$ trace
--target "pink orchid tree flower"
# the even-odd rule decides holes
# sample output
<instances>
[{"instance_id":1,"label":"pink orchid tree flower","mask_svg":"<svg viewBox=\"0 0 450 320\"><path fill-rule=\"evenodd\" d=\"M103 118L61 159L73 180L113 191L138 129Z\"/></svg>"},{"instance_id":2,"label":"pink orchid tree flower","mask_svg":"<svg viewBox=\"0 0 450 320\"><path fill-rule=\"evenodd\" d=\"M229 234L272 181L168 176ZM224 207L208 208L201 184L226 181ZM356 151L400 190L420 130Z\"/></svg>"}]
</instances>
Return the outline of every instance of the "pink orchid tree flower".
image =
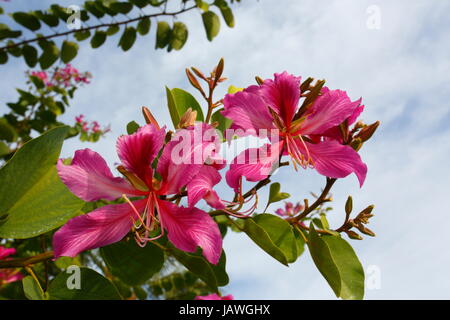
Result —
<instances>
[{"instance_id":1,"label":"pink orchid tree flower","mask_svg":"<svg viewBox=\"0 0 450 320\"><path fill-rule=\"evenodd\" d=\"M23 276L19 271L18 269L0 269L0 287L5 284L21 280ZM0 260L4 260L3 259L7 260L10 255L14 255L16 253L16 249L14 248L6 248L2 246L0 246Z\"/></svg>"},{"instance_id":2,"label":"pink orchid tree flower","mask_svg":"<svg viewBox=\"0 0 450 320\"><path fill-rule=\"evenodd\" d=\"M278 215L282 217L293 217L295 216L302 211L303 211L304 207L302 204L298 203L294 206L295 205L291 202L285 202L285 206L283 210L283 208L280 208L278 209L274 212Z\"/></svg>"},{"instance_id":3,"label":"pink orchid tree flower","mask_svg":"<svg viewBox=\"0 0 450 320\"><path fill-rule=\"evenodd\" d=\"M215 293L204 296L196 296L194 300L234 300L234 299L233 295L220 296L216 293Z\"/></svg>"},{"instance_id":4,"label":"pink orchid tree flower","mask_svg":"<svg viewBox=\"0 0 450 320\"><path fill-rule=\"evenodd\" d=\"M358 153L351 147L338 140L328 136L329 130L334 129L347 119L354 121L362 111L361 100L352 102L345 92L340 90L325 90L303 114L298 114L301 95L300 88L301 78L285 73L275 74L274 79L267 79L260 85L253 85L239 92L225 95L223 115L233 121L231 129L238 130L240 136L252 135L269 139L272 143L257 149L247 149L235 158L226 176L228 184L238 192L242 175L249 181L260 181L268 176L282 155L288 155L292 158L295 168L299 165L305 168L315 168L320 174L332 178L343 178L354 172L362 187L367 171L367 167L362 161ZM252 158L249 154L252 151L257 151ZM269 137L267 132L272 133Z\"/></svg>"},{"instance_id":5,"label":"pink orchid tree flower","mask_svg":"<svg viewBox=\"0 0 450 320\"><path fill-rule=\"evenodd\" d=\"M218 264L222 249L222 239L218 226L208 213L193 206L202 198L213 206L221 207L217 195L211 188L219 181L217 170L212 166L205 164L210 156L216 158L219 139L217 135L206 135L204 129L214 129L206 124L199 124L177 131L169 143L164 145L166 133L165 128L160 129L157 125L149 124L142 127L134 134L121 136L117 142L117 152L122 164L118 168L125 178L113 176L104 159L94 151L87 149L76 151L71 165L64 165L61 160L56 164L60 178L74 194L85 201L125 199L126 203L107 205L99 208L87 214L76 217L70 220L54 234L53 243L55 258L62 256L73 257L83 251L108 245L120 241L133 228L138 245L144 246L146 242L156 240L165 234L175 247L186 252L195 252L198 246L202 249L204 257L213 264ZM178 194L186 186L188 194L188 207L179 206L164 199L169 195ZM162 148L162 153L155 168L151 166ZM140 197L131 202L128 197ZM157 230L160 235L153 235Z\"/></svg>"}]
</instances>

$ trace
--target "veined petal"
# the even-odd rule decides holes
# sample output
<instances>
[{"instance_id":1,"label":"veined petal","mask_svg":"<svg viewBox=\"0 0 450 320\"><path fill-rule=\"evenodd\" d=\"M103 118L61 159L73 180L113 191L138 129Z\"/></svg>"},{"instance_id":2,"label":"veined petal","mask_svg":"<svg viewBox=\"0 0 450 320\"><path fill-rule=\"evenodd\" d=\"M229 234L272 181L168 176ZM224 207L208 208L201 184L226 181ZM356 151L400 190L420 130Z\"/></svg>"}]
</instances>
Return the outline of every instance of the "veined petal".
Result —
<instances>
[{"instance_id":1,"label":"veined petal","mask_svg":"<svg viewBox=\"0 0 450 320\"><path fill-rule=\"evenodd\" d=\"M159 194L173 194L177 193L195 177L208 159L215 156L220 147L220 140L214 128L207 124L201 123L186 129L178 130L170 142L166 145L162 154L158 161L157 172L162 176L162 186Z\"/></svg>"},{"instance_id":2,"label":"veined petal","mask_svg":"<svg viewBox=\"0 0 450 320\"><path fill-rule=\"evenodd\" d=\"M191 181L187 186L188 199L188 203L189 207L193 207L199 201L203 198L210 206L216 209L224 209L225 206L216 193L212 188L221 181L221 176L215 168L211 166L204 165L199 172Z\"/></svg>"},{"instance_id":3,"label":"veined petal","mask_svg":"<svg viewBox=\"0 0 450 320\"><path fill-rule=\"evenodd\" d=\"M163 146L165 135L165 128L157 129L153 124L148 124L138 129L138 131L130 135L124 135L118 138L116 147L117 149L118 155L122 163L127 170L132 172L145 182L151 183L151 164Z\"/></svg>"},{"instance_id":4,"label":"veined petal","mask_svg":"<svg viewBox=\"0 0 450 320\"><path fill-rule=\"evenodd\" d=\"M343 145L336 141L332 140L328 140L315 144L305 143L313 160L315 169L322 175L333 178L343 178L352 173L355 173L359 181L361 188L363 184L367 173L367 167L365 163L363 163L360 156L354 149L347 145ZM306 156L304 148L299 142L298 146Z\"/></svg>"},{"instance_id":5,"label":"veined petal","mask_svg":"<svg viewBox=\"0 0 450 320\"><path fill-rule=\"evenodd\" d=\"M260 135L260 129L264 129L269 130L275 128L273 124L273 118L261 96L253 92L254 90L246 90L231 94L227 94L224 99L224 110L220 113L233 121L231 129L237 130L236 134L240 136L254 135L256 136Z\"/></svg>"},{"instance_id":6,"label":"veined petal","mask_svg":"<svg viewBox=\"0 0 450 320\"><path fill-rule=\"evenodd\" d=\"M73 159L71 165L64 165L61 159L59 160L56 167L60 178L73 194L85 201L94 201L102 199L109 200L114 200L122 196L122 194L133 195L140 195L139 191L134 189L127 181L122 178L113 176L104 159L97 153L89 149L85 149L76 151Z\"/></svg>"},{"instance_id":7,"label":"veined petal","mask_svg":"<svg viewBox=\"0 0 450 320\"><path fill-rule=\"evenodd\" d=\"M301 77L297 77L287 73L288 72L285 72L274 75L274 80L268 79L261 85L261 94L268 105L279 114L287 126L290 124L297 110L300 97L300 87Z\"/></svg>"},{"instance_id":8,"label":"veined petal","mask_svg":"<svg viewBox=\"0 0 450 320\"><path fill-rule=\"evenodd\" d=\"M190 208L180 207L168 201L158 200L163 227L168 231L168 238L174 246L181 250L188 252L195 252L198 247L202 248L203 255L211 264L217 264L220 258L222 250L222 239L220 231L215 221L204 211L194 207Z\"/></svg>"},{"instance_id":9,"label":"veined petal","mask_svg":"<svg viewBox=\"0 0 450 320\"><path fill-rule=\"evenodd\" d=\"M351 116L360 105L361 100L359 100L352 102L345 91L339 90L327 90L324 94L318 97L308 112L307 117L301 128L301 133L305 135L310 134L322 134L327 130L338 125Z\"/></svg>"},{"instance_id":10,"label":"veined petal","mask_svg":"<svg viewBox=\"0 0 450 320\"><path fill-rule=\"evenodd\" d=\"M4 259L5 258L16 253L16 249L14 248L7 248L0 246L0 260Z\"/></svg>"},{"instance_id":11,"label":"veined petal","mask_svg":"<svg viewBox=\"0 0 450 320\"><path fill-rule=\"evenodd\" d=\"M233 161L230 165L230 169L226 174L226 180L229 186L235 190L235 192L239 192L240 180L241 177L245 177L249 181L256 182L265 179L275 169L274 167L278 162L284 141L272 144L266 144L259 148L250 148L240 153Z\"/></svg>"},{"instance_id":12,"label":"veined petal","mask_svg":"<svg viewBox=\"0 0 450 320\"><path fill-rule=\"evenodd\" d=\"M135 214L129 203L117 204L103 206L89 213L75 217L70 220L53 235L53 246L55 259L61 256L74 257L83 251L105 246L120 241L131 229ZM145 209L146 199L132 202L136 209L140 212Z\"/></svg>"}]
</instances>

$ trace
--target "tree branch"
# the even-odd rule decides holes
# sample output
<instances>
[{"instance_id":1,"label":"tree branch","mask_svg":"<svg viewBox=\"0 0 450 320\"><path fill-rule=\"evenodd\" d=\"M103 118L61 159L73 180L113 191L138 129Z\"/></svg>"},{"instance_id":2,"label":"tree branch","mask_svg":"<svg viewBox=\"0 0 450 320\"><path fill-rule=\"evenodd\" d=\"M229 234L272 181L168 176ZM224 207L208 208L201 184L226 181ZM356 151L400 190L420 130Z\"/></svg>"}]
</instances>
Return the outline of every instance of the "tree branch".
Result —
<instances>
[{"instance_id":1,"label":"tree branch","mask_svg":"<svg viewBox=\"0 0 450 320\"><path fill-rule=\"evenodd\" d=\"M46 261L54 257L53 251L49 251L38 255L30 257L22 258L17 258L5 260L0 261L0 269L5 268L10 268L27 267L27 266Z\"/></svg>"},{"instance_id":2,"label":"tree branch","mask_svg":"<svg viewBox=\"0 0 450 320\"><path fill-rule=\"evenodd\" d=\"M174 16L191 10L198 7L196 6L190 6L192 7L182 9L178 11L174 12L164 12L140 16L136 18L133 18L123 21L107 23L103 23L96 25L82 28L78 29L72 29L68 31L64 32L56 33L52 35L37 37L1 47L0 48L0 52L5 50L10 49L41 40L46 40L58 37L66 36L80 31L81 32L104 27L117 26L134 22L139 21L146 18L151 18L161 16Z\"/></svg>"}]
</instances>

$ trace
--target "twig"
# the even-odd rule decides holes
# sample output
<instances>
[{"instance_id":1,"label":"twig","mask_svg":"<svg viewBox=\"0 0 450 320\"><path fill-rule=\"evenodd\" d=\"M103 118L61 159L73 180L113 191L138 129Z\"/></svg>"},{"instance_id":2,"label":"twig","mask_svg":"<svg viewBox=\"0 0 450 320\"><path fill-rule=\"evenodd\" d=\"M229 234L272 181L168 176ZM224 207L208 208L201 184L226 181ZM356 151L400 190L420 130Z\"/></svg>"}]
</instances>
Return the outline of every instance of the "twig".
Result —
<instances>
[{"instance_id":1,"label":"twig","mask_svg":"<svg viewBox=\"0 0 450 320\"><path fill-rule=\"evenodd\" d=\"M43 262L50 259L54 257L53 251L49 251L35 256L23 258L17 258L6 260L4 260L0 261L0 269L3 268L10 268L25 267L38 263Z\"/></svg>"}]
</instances>

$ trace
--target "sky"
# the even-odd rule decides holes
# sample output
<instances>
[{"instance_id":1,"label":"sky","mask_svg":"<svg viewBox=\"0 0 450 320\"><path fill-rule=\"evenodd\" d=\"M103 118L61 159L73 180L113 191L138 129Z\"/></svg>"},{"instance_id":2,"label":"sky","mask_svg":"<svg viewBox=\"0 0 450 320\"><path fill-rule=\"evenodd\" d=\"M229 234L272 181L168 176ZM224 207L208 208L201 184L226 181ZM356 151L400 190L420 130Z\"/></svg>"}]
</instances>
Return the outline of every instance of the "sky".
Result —
<instances>
[{"instance_id":1,"label":"sky","mask_svg":"<svg viewBox=\"0 0 450 320\"><path fill-rule=\"evenodd\" d=\"M346 90L352 99L362 97L365 108L362 118L368 124L380 119L381 125L375 136L359 151L369 169L365 185L360 188L354 175L338 181L332 191L334 210L329 214L330 225L338 227L344 216L344 204L348 195L353 195L355 211L374 203L375 211L369 227L378 235L374 238L367 237L362 241L350 240L364 267L370 282L365 299L450 299L450 256L446 239L450 218L446 203L449 195L450 119L449 107L450 65L449 18L450 2L438 0L326 0L307 0L261 1L243 0L241 4L233 5L236 22L235 28L229 30L222 21L222 31L212 43L206 40L198 10L178 17L189 26L189 40L180 52L154 51L154 31L137 41L133 48L125 53L116 47L118 39L109 40L101 49L94 50L86 43L81 44L79 54L72 64L82 71L90 71L94 77L91 84L79 90L63 120L70 122L80 113L85 114L87 118L111 125L112 132L96 144L69 140L63 147L62 156L71 157L75 149L90 148L102 154L111 165L118 160L115 151L115 141L132 119L142 124L140 106L148 106L160 122L170 124L166 103L164 85L192 91L183 70L191 65L208 72L223 56L225 60L225 75L229 80L218 92L219 97L225 93L228 85L243 87L253 84L255 74L267 79L277 72L287 71L296 75L326 79L329 88ZM244 234L229 233L224 241L230 284L223 290L239 299L337 299L306 252L291 266L285 267L262 251ZM319 192L325 179L312 170L295 172L291 166L278 172L273 180L282 182L282 190L291 193L291 201L301 201L310 191ZM7 111L4 102L14 101L17 96L13 88L23 87L25 64L19 59L0 68L0 111ZM45 8L53 2L45 0L13 0L2 6L8 11ZM80 4L81 0L58 1L61 5ZM222 182L217 190L226 192L227 186ZM263 200L268 195L264 192L260 196Z\"/></svg>"}]
</instances>

